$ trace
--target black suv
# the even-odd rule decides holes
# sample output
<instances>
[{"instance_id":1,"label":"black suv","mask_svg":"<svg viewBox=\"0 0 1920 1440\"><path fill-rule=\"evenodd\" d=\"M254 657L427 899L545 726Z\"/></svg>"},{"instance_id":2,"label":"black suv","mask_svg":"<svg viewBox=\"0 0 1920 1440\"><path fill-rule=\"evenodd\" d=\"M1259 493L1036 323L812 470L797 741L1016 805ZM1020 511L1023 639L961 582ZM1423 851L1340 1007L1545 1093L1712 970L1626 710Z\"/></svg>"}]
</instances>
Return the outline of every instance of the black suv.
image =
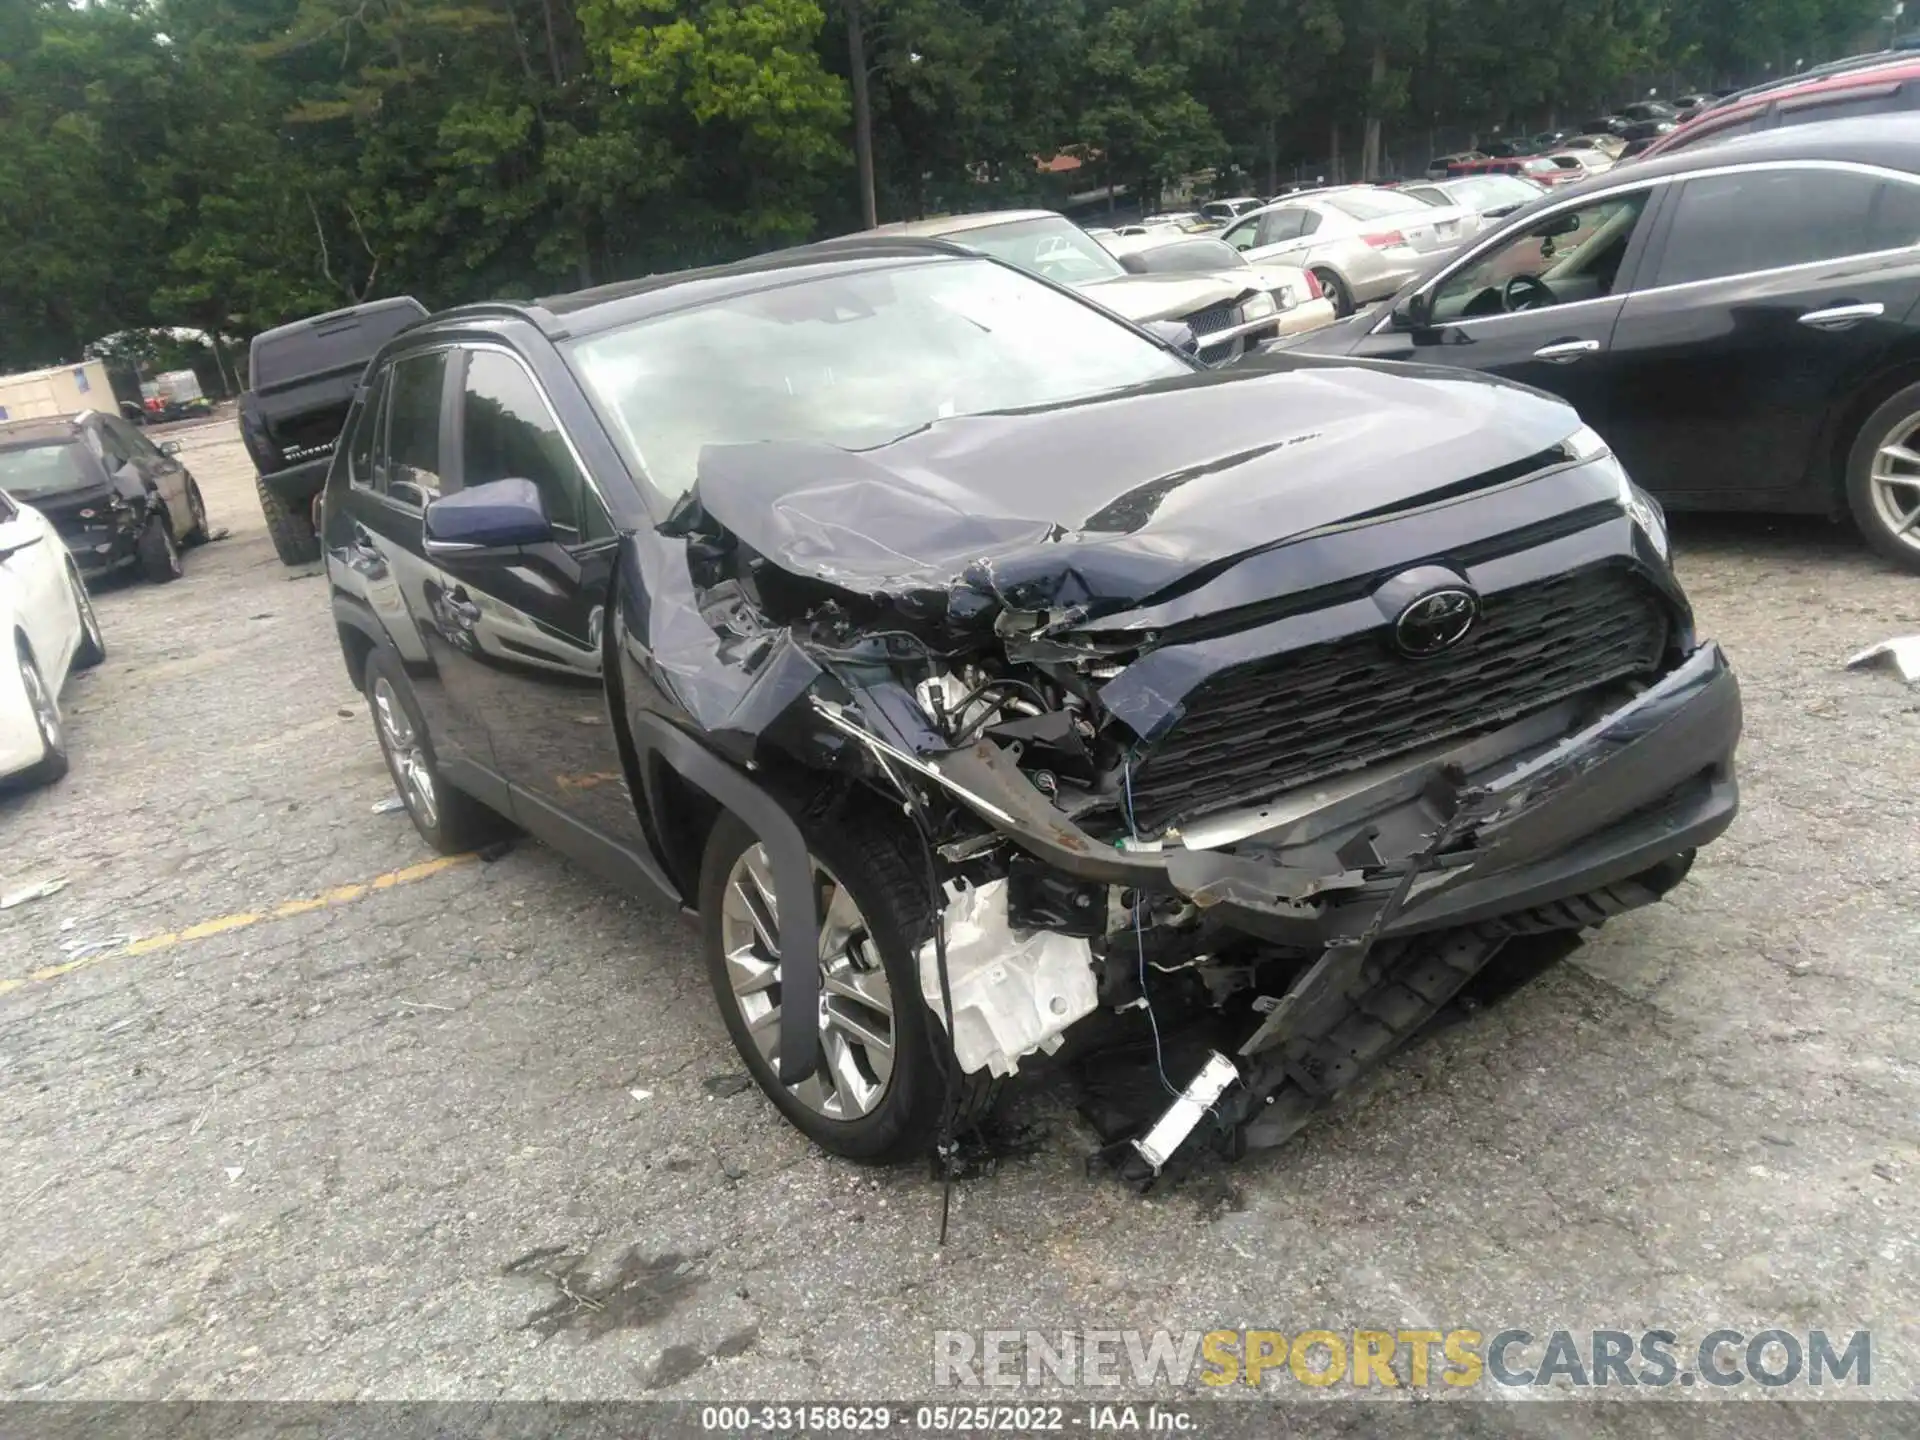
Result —
<instances>
[{"instance_id":1,"label":"black suv","mask_svg":"<svg viewBox=\"0 0 1920 1440\"><path fill-rule=\"evenodd\" d=\"M427 314L423 305L411 297L393 297L323 314L266 331L255 337L250 347L249 386L239 403L241 437L257 470L256 488L269 532L279 558L287 565L309 564L320 558L312 506L323 488L343 419L366 362L383 343Z\"/></svg>"},{"instance_id":2,"label":"black suv","mask_svg":"<svg viewBox=\"0 0 1920 1440\"><path fill-rule=\"evenodd\" d=\"M177 458L181 448L174 440L157 446L120 416L88 410L71 416L0 423L0 490L38 509L54 525L84 575L90 577L133 566L149 581L163 584L182 575L181 547L197 545L208 537L207 511L195 478Z\"/></svg>"},{"instance_id":3,"label":"black suv","mask_svg":"<svg viewBox=\"0 0 1920 1440\"><path fill-rule=\"evenodd\" d=\"M460 850L519 825L622 886L697 910L711 982L736 1046L772 1102L824 1147L870 1160L925 1151L988 1103L999 1080L1098 1011L1169 1036L1160 1072L1115 1124L1133 1170L1157 1174L1201 1116L1222 1148L1279 1143L1340 1087L1390 1052L1514 936L1574 933L1668 892L1735 815L1739 692L1717 645L1701 640L1670 567L1661 514L1564 403L1465 372L1273 357L1212 371L1066 289L943 242L876 238L518 306L464 307L417 326L380 351L357 394L323 507L331 598L347 666L415 826L437 848Z\"/></svg>"}]
</instances>

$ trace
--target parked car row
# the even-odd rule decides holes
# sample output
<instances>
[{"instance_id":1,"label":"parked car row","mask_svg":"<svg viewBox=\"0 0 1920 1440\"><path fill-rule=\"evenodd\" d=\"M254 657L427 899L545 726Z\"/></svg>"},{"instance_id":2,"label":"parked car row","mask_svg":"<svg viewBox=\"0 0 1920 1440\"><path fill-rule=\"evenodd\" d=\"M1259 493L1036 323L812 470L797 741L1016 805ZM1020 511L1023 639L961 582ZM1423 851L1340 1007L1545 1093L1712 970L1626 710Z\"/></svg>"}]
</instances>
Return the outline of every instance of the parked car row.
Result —
<instances>
[{"instance_id":1,"label":"parked car row","mask_svg":"<svg viewBox=\"0 0 1920 1440\"><path fill-rule=\"evenodd\" d=\"M179 458L178 442L155 444L119 414L83 411L67 416L0 423L0 634L10 642L0 660L0 783L45 783L67 773L68 758L59 698L69 673L98 664L106 652L87 587L89 581L126 569L153 583L168 583L182 575L182 551L209 539L209 519L198 484Z\"/></svg>"}]
</instances>

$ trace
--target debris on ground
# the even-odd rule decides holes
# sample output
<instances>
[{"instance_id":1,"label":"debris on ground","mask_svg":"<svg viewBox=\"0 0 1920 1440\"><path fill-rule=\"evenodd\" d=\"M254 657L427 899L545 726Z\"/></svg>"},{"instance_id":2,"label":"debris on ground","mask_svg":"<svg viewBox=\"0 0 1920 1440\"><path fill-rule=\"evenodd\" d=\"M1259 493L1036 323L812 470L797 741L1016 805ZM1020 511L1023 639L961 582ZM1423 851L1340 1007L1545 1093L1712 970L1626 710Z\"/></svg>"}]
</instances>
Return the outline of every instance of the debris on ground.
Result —
<instances>
[{"instance_id":1,"label":"debris on ground","mask_svg":"<svg viewBox=\"0 0 1920 1440\"><path fill-rule=\"evenodd\" d=\"M1892 638L1854 654L1845 663L1845 668L1856 669L1889 661L1908 685L1920 682L1920 634Z\"/></svg>"},{"instance_id":2,"label":"debris on ground","mask_svg":"<svg viewBox=\"0 0 1920 1440\"><path fill-rule=\"evenodd\" d=\"M66 877L55 877L33 882L0 895L0 910L4 910L53 895L66 888L69 882Z\"/></svg>"},{"instance_id":3,"label":"debris on ground","mask_svg":"<svg viewBox=\"0 0 1920 1440\"><path fill-rule=\"evenodd\" d=\"M707 1077L703 1082L703 1087L710 1096L717 1098L728 1098L742 1093L752 1088L753 1082L750 1076L743 1072L732 1072Z\"/></svg>"},{"instance_id":4,"label":"debris on ground","mask_svg":"<svg viewBox=\"0 0 1920 1440\"><path fill-rule=\"evenodd\" d=\"M59 948L69 962L85 959L100 953L114 951L134 942L135 936L130 933L118 933L90 940L62 942Z\"/></svg>"},{"instance_id":5,"label":"debris on ground","mask_svg":"<svg viewBox=\"0 0 1920 1440\"><path fill-rule=\"evenodd\" d=\"M377 802L371 807L371 812L376 815L400 812L405 810L405 802L401 797L394 795Z\"/></svg>"}]
</instances>

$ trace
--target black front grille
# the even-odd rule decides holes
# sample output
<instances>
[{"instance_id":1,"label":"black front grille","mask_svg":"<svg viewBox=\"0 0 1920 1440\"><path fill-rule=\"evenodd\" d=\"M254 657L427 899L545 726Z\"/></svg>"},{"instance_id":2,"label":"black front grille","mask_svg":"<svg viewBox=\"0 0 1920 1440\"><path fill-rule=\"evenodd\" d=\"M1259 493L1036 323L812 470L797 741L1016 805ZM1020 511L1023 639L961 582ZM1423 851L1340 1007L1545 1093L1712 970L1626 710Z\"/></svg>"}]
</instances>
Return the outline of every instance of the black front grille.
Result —
<instances>
[{"instance_id":1,"label":"black front grille","mask_svg":"<svg viewBox=\"0 0 1920 1440\"><path fill-rule=\"evenodd\" d=\"M1195 689L1175 727L1149 750L1132 776L1134 824L1146 833L1234 804L1254 802L1316 779L1368 765L1421 746L1494 726L1605 682L1656 670L1667 641L1667 609L1644 583L1624 571L1592 569L1488 596L1474 630L1456 648L1433 660L1409 661L1390 648L1388 627L1262 659L1221 673Z\"/></svg>"},{"instance_id":2,"label":"black front grille","mask_svg":"<svg viewBox=\"0 0 1920 1440\"><path fill-rule=\"evenodd\" d=\"M1191 313L1185 318L1185 322L1196 336L1204 337L1212 332L1227 328L1235 322L1235 308L1231 302L1222 302Z\"/></svg>"}]
</instances>

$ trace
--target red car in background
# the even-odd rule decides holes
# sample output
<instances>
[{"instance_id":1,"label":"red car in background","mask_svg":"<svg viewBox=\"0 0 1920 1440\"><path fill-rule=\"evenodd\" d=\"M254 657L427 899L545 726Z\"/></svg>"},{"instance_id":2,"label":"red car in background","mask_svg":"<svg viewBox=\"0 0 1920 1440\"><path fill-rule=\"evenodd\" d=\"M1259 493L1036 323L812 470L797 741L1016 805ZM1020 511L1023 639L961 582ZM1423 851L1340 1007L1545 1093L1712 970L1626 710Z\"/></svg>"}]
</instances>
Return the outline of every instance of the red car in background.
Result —
<instances>
[{"instance_id":1,"label":"red car in background","mask_svg":"<svg viewBox=\"0 0 1920 1440\"><path fill-rule=\"evenodd\" d=\"M1516 175L1548 187L1561 185L1585 178L1585 170L1566 169L1544 156L1497 158L1452 162L1446 168L1447 179L1486 174L1501 174Z\"/></svg>"},{"instance_id":2,"label":"red car in background","mask_svg":"<svg viewBox=\"0 0 1920 1440\"><path fill-rule=\"evenodd\" d=\"M1850 117L1920 110L1920 53L1885 52L1883 56L1860 58L1846 67L1783 79L1729 96L1711 105L1674 130L1654 140L1637 158L1648 160L1700 144L1761 130Z\"/></svg>"}]
</instances>

